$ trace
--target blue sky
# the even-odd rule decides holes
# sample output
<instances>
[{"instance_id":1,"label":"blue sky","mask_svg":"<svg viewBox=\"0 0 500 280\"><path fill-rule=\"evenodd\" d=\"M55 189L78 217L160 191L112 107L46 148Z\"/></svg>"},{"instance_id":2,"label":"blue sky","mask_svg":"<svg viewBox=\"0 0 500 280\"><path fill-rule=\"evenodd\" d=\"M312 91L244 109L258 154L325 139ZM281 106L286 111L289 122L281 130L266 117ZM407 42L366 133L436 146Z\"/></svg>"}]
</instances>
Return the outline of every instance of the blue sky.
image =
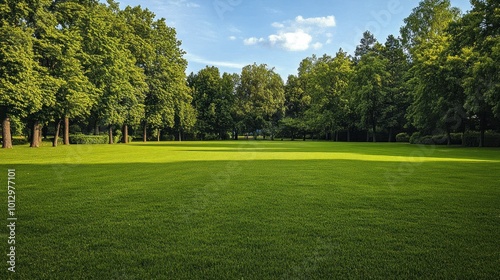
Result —
<instances>
[{"instance_id":1,"label":"blue sky","mask_svg":"<svg viewBox=\"0 0 500 280\"><path fill-rule=\"evenodd\" d=\"M324 0L312 1L255 0L124 0L119 2L122 8L128 5L146 7L155 13L158 18L165 18L168 25L176 29L178 39L182 41L182 47L187 53L185 57L189 63L187 73L196 72L208 65L216 65L221 72L240 73L243 66L255 63L263 63L275 68L285 81L289 74L296 74L301 60L314 54L321 55L325 54L334 55L340 48L352 54L364 31L369 29L382 44L390 34L398 35L404 19L409 15L414 7L418 6L419 1L396 0L328 1ZM452 5L459 8L464 12L472 8L468 0L451 0Z\"/></svg>"}]
</instances>

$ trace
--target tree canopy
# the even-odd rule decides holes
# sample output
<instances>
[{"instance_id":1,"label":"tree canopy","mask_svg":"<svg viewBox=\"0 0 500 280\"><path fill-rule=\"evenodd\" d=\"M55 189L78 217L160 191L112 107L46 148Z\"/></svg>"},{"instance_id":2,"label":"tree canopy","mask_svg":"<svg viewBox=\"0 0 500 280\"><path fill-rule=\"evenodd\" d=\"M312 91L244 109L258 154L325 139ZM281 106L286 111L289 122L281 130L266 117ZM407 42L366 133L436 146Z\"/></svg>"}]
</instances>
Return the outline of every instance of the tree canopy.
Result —
<instances>
[{"instance_id":1,"label":"tree canopy","mask_svg":"<svg viewBox=\"0 0 500 280\"><path fill-rule=\"evenodd\" d=\"M472 9L464 13L453 7L449 0L422 0L405 19L399 34L391 35L384 42L378 40L369 30L364 33L352 56L341 49L336 54L313 55L302 60L295 75L281 77L272 66L256 63L245 66L239 73L221 73L216 66L207 66L196 73L186 74L187 63L175 30L150 10L139 7L122 8L114 1L19 1L6 0L0 3L0 114L2 121L2 144L4 148L12 148L12 129L16 134L29 135L31 146L37 147L42 136L53 135L53 145L57 146L60 128L64 128L64 144L69 144L69 133L101 134L104 128L111 144L120 138L126 144L129 133L143 141L167 139L238 139L240 135L288 138L369 141L394 141L397 133L415 134L415 138L424 136L441 135L450 145L454 134L479 133L479 146L485 145L485 132L500 130L500 3L492 0L472 0Z\"/></svg>"}]
</instances>

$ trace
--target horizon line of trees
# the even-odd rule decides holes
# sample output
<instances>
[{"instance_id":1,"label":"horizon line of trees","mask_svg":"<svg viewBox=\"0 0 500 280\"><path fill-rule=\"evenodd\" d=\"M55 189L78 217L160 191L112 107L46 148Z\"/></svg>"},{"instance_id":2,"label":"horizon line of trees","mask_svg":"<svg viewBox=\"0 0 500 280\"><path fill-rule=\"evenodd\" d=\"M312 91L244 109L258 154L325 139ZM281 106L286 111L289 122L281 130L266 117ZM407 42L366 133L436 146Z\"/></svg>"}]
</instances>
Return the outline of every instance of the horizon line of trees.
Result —
<instances>
[{"instance_id":1,"label":"horizon line of trees","mask_svg":"<svg viewBox=\"0 0 500 280\"><path fill-rule=\"evenodd\" d=\"M308 57L301 62L296 75L289 75L284 86L276 73L265 65L252 65L245 67L240 75L223 73L222 77L216 67L207 67L188 77L188 84L193 90L193 105L199 114L195 129L199 139L204 139L206 135L212 135L219 139L227 139L230 132L236 140L241 132L259 134L273 138L277 135L293 139L306 136L338 141L341 131L343 140L359 139L360 132L366 132L366 140L376 142L382 135L386 141L393 142L398 132L417 132L423 135L444 135L448 145L452 142L452 132L480 131L479 145L484 146L485 130L500 130L500 2L491 0L471 0L472 10L463 15L446 0L423 0L405 20L399 36L390 35L384 43L380 43L369 31L365 32L352 57L341 49L333 56L328 55Z\"/></svg>"},{"instance_id":2,"label":"horizon line of trees","mask_svg":"<svg viewBox=\"0 0 500 280\"><path fill-rule=\"evenodd\" d=\"M404 21L399 36L390 35L382 44L369 31L365 32L352 57L341 49L334 55L313 56L303 59L298 68L298 74L288 76L286 82L271 68L264 64L246 65L239 74L221 73L217 67L209 66L185 77L186 62L174 29L166 26L164 19L156 20L153 13L140 7L120 9L117 3L110 0L107 5L94 1L57 1L41 0L36 7L26 1L9 1L2 5L0 53L0 112L2 119L3 147L9 147L11 119L17 125L27 123L30 130L31 146L37 146L42 125L54 124L54 147L58 144L59 129L64 128L64 143L69 144L69 120L75 120L99 134L100 127L106 127L112 144L114 129L120 128L126 143L129 128L141 132L143 141L153 136L159 141L161 134L175 134L177 139L238 139L239 135L258 134L271 138L321 138L329 140L359 140L361 132L366 134L366 141L394 141L397 132L417 132L423 135L444 135L449 145L453 132L480 131L479 145L484 146L485 130L500 130L500 2L492 0L471 0L472 9L464 14L452 7L449 0L423 0Z\"/></svg>"}]
</instances>

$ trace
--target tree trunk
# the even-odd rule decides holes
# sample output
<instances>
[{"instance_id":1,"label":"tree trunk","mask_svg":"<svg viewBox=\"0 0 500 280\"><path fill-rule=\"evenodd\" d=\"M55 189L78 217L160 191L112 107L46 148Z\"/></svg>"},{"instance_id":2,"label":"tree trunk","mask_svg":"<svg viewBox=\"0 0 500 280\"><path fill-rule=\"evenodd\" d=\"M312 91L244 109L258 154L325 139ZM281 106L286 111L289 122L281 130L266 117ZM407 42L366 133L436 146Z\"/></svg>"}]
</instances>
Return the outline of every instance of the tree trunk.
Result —
<instances>
[{"instance_id":1,"label":"tree trunk","mask_svg":"<svg viewBox=\"0 0 500 280\"><path fill-rule=\"evenodd\" d=\"M447 137L447 145L450 146L451 144L451 135L450 130L447 126L447 133L446 131Z\"/></svg>"},{"instance_id":2,"label":"tree trunk","mask_svg":"<svg viewBox=\"0 0 500 280\"><path fill-rule=\"evenodd\" d=\"M39 122L38 131L38 142L39 146L41 142L42 144L43 134L42 136L43 127Z\"/></svg>"},{"instance_id":3,"label":"tree trunk","mask_svg":"<svg viewBox=\"0 0 500 280\"><path fill-rule=\"evenodd\" d=\"M96 119L95 124L94 131L94 135L98 135L100 134L99 127L99 123Z\"/></svg>"},{"instance_id":4,"label":"tree trunk","mask_svg":"<svg viewBox=\"0 0 500 280\"><path fill-rule=\"evenodd\" d=\"M122 133L123 136L122 143L127 144L128 142L128 126L126 123L124 126L123 124Z\"/></svg>"},{"instance_id":5,"label":"tree trunk","mask_svg":"<svg viewBox=\"0 0 500 280\"><path fill-rule=\"evenodd\" d=\"M144 123L143 128L143 142L147 142L147 123Z\"/></svg>"},{"instance_id":6,"label":"tree trunk","mask_svg":"<svg viewBox=\"0 0 500 280\"><path fill-rule=\"evenodd\" d=\"M63 121L59 120L57 122L56 120L55 127L55 133L53 141L53 147L57 147L58 143L59 135L61 126L61 122Z\"/></svg>"},{"instance_id":7,"label":"tree trunk","mask_svg":"<svg viewBox=\"0 0 500 280\"><path fill-rule=\"evenodd\" d=\"M484 116L483 113L480 117L480 132L479 147L484 147L485 145L485 134L486 124L485 126L486 121Z\"/></svg>"},{"instance_id":8,"label":"tree trunk","mask_svg":"<svg viewBox=\"0 0 500 280\"><path fill-rule=\"evenodd\" d=\"M157 129L157 142L161 142L160 141L161 136L160 138L161 133L161 130L159 129Z\"/></svg>"},{"instance_id":9,"label":"tree trunk","mask_svg":"<svg viewBox=\"0 0 500 280\"><path fill-rule=\"evenodd\" d=\"M374 143L377 142L376 139L376 125L375 124L371 125L373 126L373 141Z\"/></svg>"},{"instance_id":10,"label":"tree trunk","mask_svg":"<svg viewBox=\"0 0 500 280\"><path fill-rule=\"evenodd\" d=\"M335 141L338 142L339 140L339 133L337 130L335 133Z\"/></svg>"},{"instance_id":11,"label":"tree trunk","mask_svg":"<svg viewBox=\"0 0 500 280\"><path fill-rule=\"evenodd\" d=\"M178 141L181 142L182 142L182 134L181 130L179 130L178 135Z\"/></svg>"},{"instance_id":12,"label":"tree trunk","mask_svg":"<svg viewBox=\"0 0 500 280\"><path fill-rule=\"evenodd\" d=\"M69 117L65 116L64 119L64 145L69 145Z\"/></svg>"},{"instance_id":13,"label":"tree trunk","mask_svg":"<svg viewBox=\"0 0 500 280\"><path fill-rule=\"evenodd\" d=\"M110 125L108 128L108 134L109 140L109 144L114 144L113 133L113 126Z\"/></svg>"},{"instance_id":14,"label":"tree trunk","mask_svg":"<svg viewBox=\"0 0 500 280\"><path fill-rule=\"evenodd\" d=\"M12 139L10 122L10 118L8 114L6 114L3 116L2 127L2 139L3 141L2 148L11 149L12 147Z\"/></svg>"},{"instance_id":15,"label":"tree trunk","mask_svg":"<svg viewBox=\"0 0 500 280\"><path fill-rule=\"evenodd\" d=\"M47 126L43 126L42 130L41 130L43 138L43 139L47 139L48 135L48 128Z\"/></svg>"},{"instance_id":16,"label":"tree trunk","mask_svg":"<svg viewBox=\"0 0 500 280\"><path fill-rule=\"evenodd\" d=\"M347 135L347 141L349 142L351 141L350 137L351 139L350 135L351 137L350 132L350 131L348 128Z\"/></svg>"},{"instance_id":17,"label":"tree trunk","mask_svg":"<svg viewBox=\"0 0 500 280\"><path fill-rule=\"evenodd\" d=\"M393 133L393 129L392 126L389 130L389 138L388 142L393 142L393 137L392 139Z\"/></svg>"},{"instance_id":18,"label":"tree trunk","mask_svg":"<svg viewBox=\"0 0 500 280\"><path fill-rule=\"evenodd\" d=\"M306 141L306 133L303 133L303 141Z\"/></svg>"},{"instance_id":19,"label":"tree trunk","mask_svg":"<svg viewBox=\"0 0 500 280\"><path fill-rule=\"evenodd\" d=\"M35 121L32 123L31 130L31 140L30 147L37 148L39 147L40 143L40 126L39 121Z\"/></svg>"}]
</instances>

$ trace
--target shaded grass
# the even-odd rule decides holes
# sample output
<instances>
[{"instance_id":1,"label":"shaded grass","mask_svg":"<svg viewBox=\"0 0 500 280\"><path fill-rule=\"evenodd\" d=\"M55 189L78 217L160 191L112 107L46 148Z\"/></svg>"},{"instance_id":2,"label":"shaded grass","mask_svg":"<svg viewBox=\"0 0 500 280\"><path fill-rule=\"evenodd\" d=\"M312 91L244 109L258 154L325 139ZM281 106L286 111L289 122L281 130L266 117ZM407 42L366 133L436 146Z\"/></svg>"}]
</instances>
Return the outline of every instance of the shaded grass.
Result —
<instances>
[{"instance_id":1,"label":"shaded grass","mask_svg":"<svg viewBox=\"0 0 500 280\"><path fill-rule=\"evenodd\" d=\"M405 145L291 142L197 142L185 143L85 146L32 149L19 147L11 151L0 151L3 169L16 167L18 188L18 279L135 279L142 278L183 279L305 279L358 278L499 278L500 246L500 151L452 148L426 150L422 147ZM0 240L7 240L3 230Z\"/></svg>"}]
</instances>

